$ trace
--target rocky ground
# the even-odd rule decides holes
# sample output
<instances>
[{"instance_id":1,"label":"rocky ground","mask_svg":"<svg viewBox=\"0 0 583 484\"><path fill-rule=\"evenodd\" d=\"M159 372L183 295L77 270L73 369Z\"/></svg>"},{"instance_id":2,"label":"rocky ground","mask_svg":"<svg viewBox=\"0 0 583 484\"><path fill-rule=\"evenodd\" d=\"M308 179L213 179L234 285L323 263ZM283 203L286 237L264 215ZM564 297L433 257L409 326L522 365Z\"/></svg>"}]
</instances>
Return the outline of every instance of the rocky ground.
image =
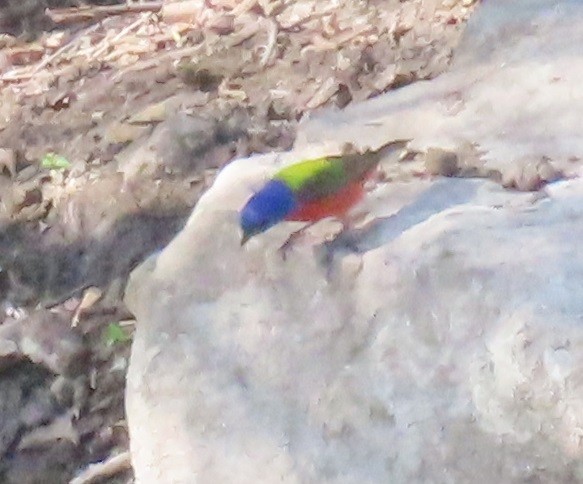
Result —
<instances>
[{"instance_id":1,"label":"rocky ground","mask_svg":"<svg viewBox=\"0 0 583 484\"><path fill-rule=\"evenodd\" d=\"M0 92L0 296L2 307L0 342L0 479L1 483L131 482L123 404L123 392L133 319L121 301L128 272L152 252L164 246L180 228L202 192L210 185L217 170L236 156L287 149L293 144L298 120L321 107L339 108L417 80L434 77L444 70L475 2L450 0L370 1L342 0L334 5L315 1L216 1L203 5L197 1L154 5L151 12L101 13L81 23L71 18L59 26L39 12L62 4L7 2L0 16ZM90 463L104 461L106 465L85 470Z\"/></svg>"}]
</instances>

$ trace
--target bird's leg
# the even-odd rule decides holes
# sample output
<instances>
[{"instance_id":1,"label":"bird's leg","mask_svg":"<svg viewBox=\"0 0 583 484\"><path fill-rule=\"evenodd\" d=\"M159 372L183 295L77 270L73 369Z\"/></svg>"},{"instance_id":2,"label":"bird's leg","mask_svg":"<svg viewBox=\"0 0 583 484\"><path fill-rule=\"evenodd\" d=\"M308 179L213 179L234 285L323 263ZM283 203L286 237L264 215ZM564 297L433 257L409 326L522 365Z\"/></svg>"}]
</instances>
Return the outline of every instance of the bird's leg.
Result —
<instances>
[{"instance_id":1,"label":"bird's leg","mask_svg":"<svg viewBox=\"0 0 583 484\"><path fill-rule=\"evenodd\" d=\"M340 231L337 235L337 237L341 236L352 229L356 225L357 225L365 220L368 213L362 212L360 213L354 214L350 216L346 216L339 219L342 225L342 229Z\"/></svg>"},{"instance_id":2,"label":"bird's leg","mask_svg":"<svg viewBox=\"0 0 583 484\"><path fill-rule=\"evenodd\" d=\"M342 224L342 228L336 235L329 245L332 247L336 247L343 246L357 252L357 242L362 234L376 224L374 219L363 224L368 214L365 211L351 216L347 216L339 219ZM361 225L357 228L355 228L356 225Z\"/></svg>"},{"instance_id":3,"label":"bird's leg","mask_svg":"<svg viewBox=\"0 0 583 484\"><path fill-rule=\"evenodd\" d=\"M306 225L302 227L302 228L291 233L287 240L282 245L278 250L281 255L283 260L287 260L287 253L291 248L296 240L300 238L304 233L308 229L316 223L318 222L316 221L310 222Z\"/></svg>"}]
</instances>

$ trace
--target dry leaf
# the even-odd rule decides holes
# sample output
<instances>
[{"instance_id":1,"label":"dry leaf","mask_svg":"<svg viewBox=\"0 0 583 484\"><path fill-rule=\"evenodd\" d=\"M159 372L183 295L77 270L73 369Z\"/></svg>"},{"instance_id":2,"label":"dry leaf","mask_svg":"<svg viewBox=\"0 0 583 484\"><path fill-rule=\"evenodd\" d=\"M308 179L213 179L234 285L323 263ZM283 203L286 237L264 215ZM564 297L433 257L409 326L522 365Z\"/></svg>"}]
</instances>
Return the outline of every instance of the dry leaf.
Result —
<instances>
[{"instance_id":1,"label":"dry leaf","mask_svg":"<svg viewBox=\"0 0 583 484\"><path fill-rule=\"evenodd\" d=\"M101 289L92 286L88 288L84 291L82 299L73 316L71 326L76 327L80 320L81 314L86 310L90 308L102 297L103 293Z\"/></svg>"}]
</instances>

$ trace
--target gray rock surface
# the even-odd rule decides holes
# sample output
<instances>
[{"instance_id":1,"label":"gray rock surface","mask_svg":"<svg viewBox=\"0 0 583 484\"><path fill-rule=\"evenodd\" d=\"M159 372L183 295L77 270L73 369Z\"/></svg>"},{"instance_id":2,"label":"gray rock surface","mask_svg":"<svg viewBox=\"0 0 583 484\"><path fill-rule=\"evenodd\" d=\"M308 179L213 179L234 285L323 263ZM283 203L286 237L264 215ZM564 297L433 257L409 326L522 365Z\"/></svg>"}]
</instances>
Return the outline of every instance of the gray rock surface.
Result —
<instances>
[{"instance_id":1,"label":"gray rock surface","mask_svg":"<svg viewBox=\"0 0 583 484\"><path fill-rule=\"evenodd\" d=\"M582 455L583 403L583 262L579 245L583 232L583 181L577 177L581 169L577 75L583 64L575 54L583 5L574 1L488 0L472 21L463 49L449 74L337 112L323 114L304 125L295 151L237 161L226 167L200 201L183 231L160 253L135 270L125 298L138 319L127 384L127 407L133 463L138 483L243 483L576 482L583 479ZM334 223L322 223L297 242L284 262L277 250L296 226L284 223L240 247L236 213L254 188L280 165L334 150L345 141L373 147L396 138L412 138L411 148L452 150L480 176L495 170L507 184L529 189L559 172L569 176L535 192L514 191L484 178L419 178L419 163L384 160L383 167L391 182L378 185L367 198L366 209L373 223L328 243L338 230Z\"/></svg>"},{"instance_id":2,"label":"gray rock surface","mask_svg":"<svg viewBox=\"0 0 583 484\"><path fill-rule=\"evenodd\" d=\"M86 362L86 350L83 346L81 332L71 327L70 319L62 312L47 312L35 311L18 318L8 318L0 327L0 370L8 367L17 362L27 359L42 366L57 375L77 375L83 372Z\"/></svg>"},{"instance_id":3,"label":"gray rock surface","mask_svg":"<svg viewBox=\"0 0 583 484\"><path fill-rule=\"evenodd\" d=\"M506 184L528 189L533 188L534 171L541 171L542 178L549 177L549 167L568 175L578 175L581 169L579 157L583 147L578 120L583 109L583 100L576 94L580 89L580 75L583 70L579 47L583 41L583 32L580 28L583 17L583 9L579 0L487 0L470 20L450 71L433 80L420 82L384 96L350 106L341 112L325 112L308 121L298 136L297 146L326 145L328 150L349 139L365 146L380 144L389 137L412 140L411 148L424 151L434 147L458 151L462 164L484 171L497 170Z\"/></svg>"}]
</instances>

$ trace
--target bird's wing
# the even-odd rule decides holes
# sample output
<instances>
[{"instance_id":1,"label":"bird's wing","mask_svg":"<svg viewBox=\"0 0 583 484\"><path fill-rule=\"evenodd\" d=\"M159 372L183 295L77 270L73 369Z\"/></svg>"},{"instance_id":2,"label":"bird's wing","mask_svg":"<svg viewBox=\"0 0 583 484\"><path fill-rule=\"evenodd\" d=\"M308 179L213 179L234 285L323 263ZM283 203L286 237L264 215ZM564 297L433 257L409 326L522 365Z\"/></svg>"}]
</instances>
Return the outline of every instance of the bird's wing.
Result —
<instances>
[{"instance_id":1,"label":"bird's wing","mask_svg":"<svg viewBox=\"0 0 583 484\"><path fill-rule=\"evenodd\" d=\"M334 194L346 186L349 181L346 175L341 157L326 157L297 163L281 170L274 177L280 180L287 184L292 190L300 202L304 202L311 201L330 196Z\"/></svg>"},{"instance_id":2,"label":"bird's wing","mask_svg":"<svg viewBox=\"0 0 583 484\"><path fill-rule=\"evenodd\" d=\"M386 144L376 150L367 150L361 153L356 151L351 145L347 145L340 156L327 157L300 162L284 168L274 176L288 185L293 191L300 202L311 201L331 196L353 183L359 183L366 179L382 158L394 151L403 149L408 140L398 140Z\"/></svg>"},{"instance_id":3,"label":"bird's wing","mask_svg":"<svg viewBox=\"0 0 583 484\"><path fill-rule=\"evenodd\" d=\"M381 159L387 157L396 152L400 152L406 147L410 140L396 140L388 142L376 149L369 149L362 151L356 150L354 146L350 144L346 144L343 150L342 161L345 173L348 180L353 181L357 181L365 179L379 163Z\"/></svg>"}]
</instances>

